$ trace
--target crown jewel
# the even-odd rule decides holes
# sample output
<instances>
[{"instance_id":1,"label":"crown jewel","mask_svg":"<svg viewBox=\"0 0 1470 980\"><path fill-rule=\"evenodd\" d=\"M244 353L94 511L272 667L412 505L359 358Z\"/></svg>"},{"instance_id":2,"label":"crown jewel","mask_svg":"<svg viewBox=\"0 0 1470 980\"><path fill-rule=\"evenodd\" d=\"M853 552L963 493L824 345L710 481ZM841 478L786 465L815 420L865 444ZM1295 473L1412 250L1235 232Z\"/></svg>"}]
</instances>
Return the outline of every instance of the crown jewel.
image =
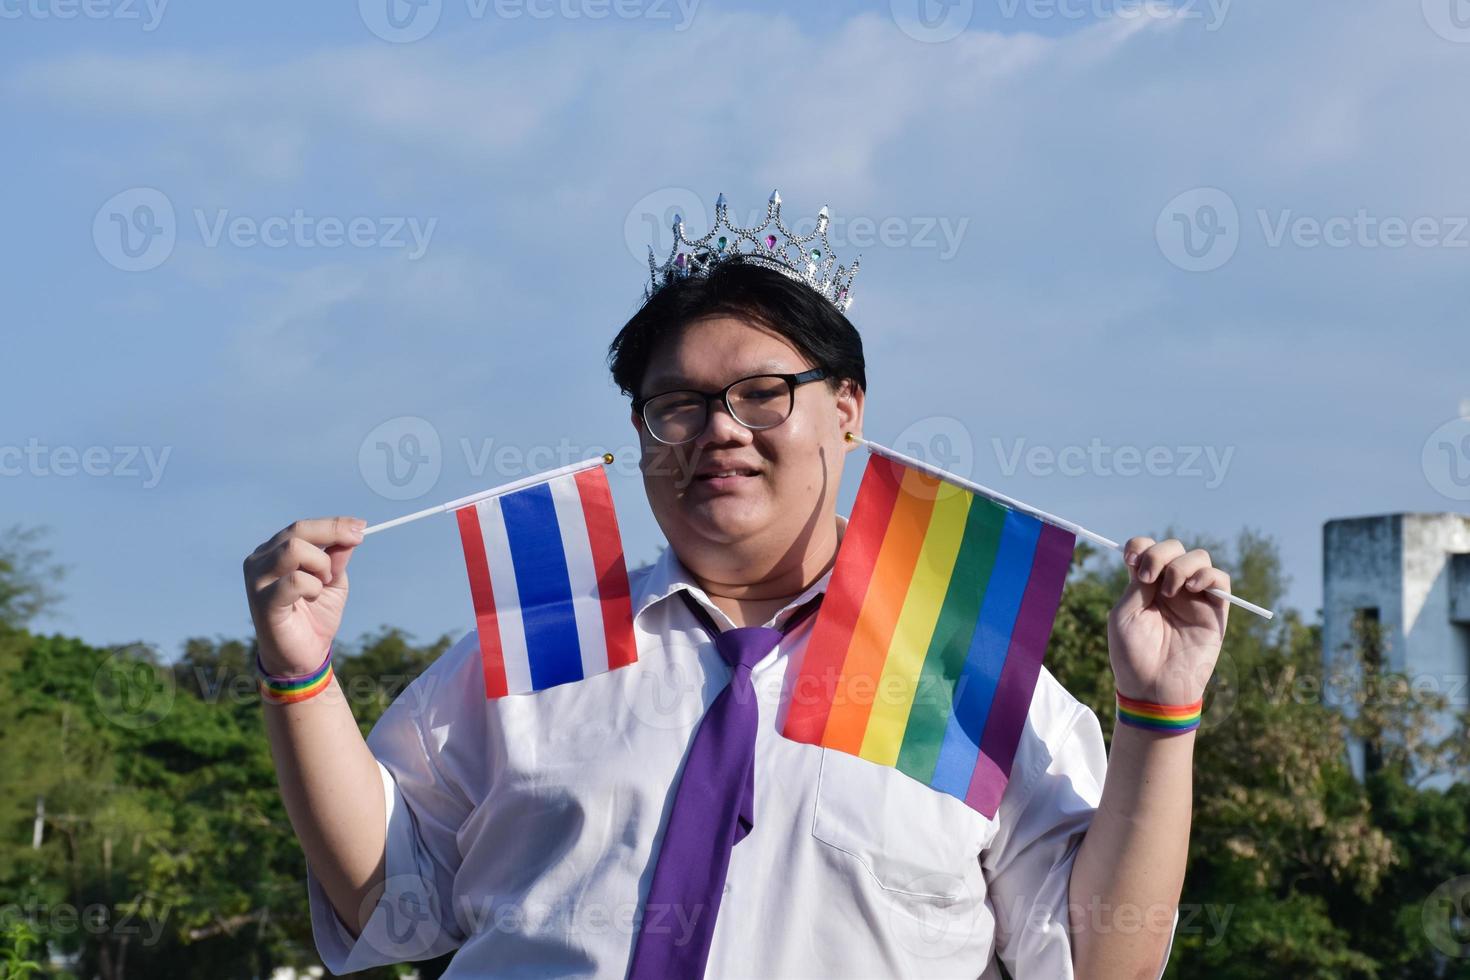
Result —
<instances>
[{"instance_id":1,"label":"crown jewel","mask_svg":"<svg viewBox=\"0 0 1470 980\"><path fill-rule=\"evenodd\" d=\"M660 266L650 245L649 250L650 284L646 294L650 295L674 279L707 274L719 263L737 254L748 255L750 259L806 284L822 295L841 312L845 312L852 302L851 287L860 265L860 256L849 267L839 266L826 234L830 218L826 205L819 210L814 231L806 236L795 235L785 226L780 214L782 202L778 191L773 191L768 203L766 220L759 226L743 228L730 223L725 195L721 193L716 200L714 224L706 235L692 240L685 237L682 215L675 215L672 226L674 241L667 260Z\"/></svg>"}]
</instances>

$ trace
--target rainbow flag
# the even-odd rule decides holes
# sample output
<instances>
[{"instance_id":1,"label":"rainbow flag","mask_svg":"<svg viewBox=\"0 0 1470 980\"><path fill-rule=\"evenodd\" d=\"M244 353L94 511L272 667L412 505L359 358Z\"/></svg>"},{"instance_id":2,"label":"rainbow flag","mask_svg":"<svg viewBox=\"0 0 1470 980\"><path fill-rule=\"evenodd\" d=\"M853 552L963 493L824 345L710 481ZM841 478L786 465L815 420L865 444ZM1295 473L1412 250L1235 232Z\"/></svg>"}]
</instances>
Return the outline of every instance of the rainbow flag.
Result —
<instances>
[{"instance_id":1,"label":"rainbow flag","mask_svg":"<svg viewBox=\"0 0 1470 980\"><path fill-rule=\"evenodd\" d=\"M994 816L1008 778L1052 628L1075 543L1075 534L873 453L869 460L788 706L783 734L795 740L839 750L897 769L931 787L953 795L988 817Z\"/></svg>"},{"instance_id":2,"label":"rainbow flag","mask_svg":"<svg viewBox=\"0 0 1470 980\"><path fill-rule=\"evenodd\" d=\"M637 660L628 576L613 503L603 467L599 464L501 495L489 497L456 510L476 618L487 698L538 691L633 663Z\"/></svg>"}]
</instances>

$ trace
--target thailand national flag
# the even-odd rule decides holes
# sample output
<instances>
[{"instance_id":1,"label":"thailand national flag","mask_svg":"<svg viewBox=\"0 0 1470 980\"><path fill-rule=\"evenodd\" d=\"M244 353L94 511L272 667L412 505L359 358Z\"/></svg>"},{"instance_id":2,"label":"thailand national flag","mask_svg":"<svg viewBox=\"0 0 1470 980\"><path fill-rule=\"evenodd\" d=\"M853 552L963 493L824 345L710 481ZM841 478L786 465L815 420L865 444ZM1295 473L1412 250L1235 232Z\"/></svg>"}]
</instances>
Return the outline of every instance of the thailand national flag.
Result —
<instances>
[{"instance_id":1,"label":"thailand national flag","mask_svg":"<svg viewBox=\"0 0 1470 980\"><path fill-rule=\"evenodd\" d=\"M627 570L609 486L601 464L468 505L456 511L475 611L487 698L538 691L633 663L637 659Z\"/></svg>"}]
</instances>

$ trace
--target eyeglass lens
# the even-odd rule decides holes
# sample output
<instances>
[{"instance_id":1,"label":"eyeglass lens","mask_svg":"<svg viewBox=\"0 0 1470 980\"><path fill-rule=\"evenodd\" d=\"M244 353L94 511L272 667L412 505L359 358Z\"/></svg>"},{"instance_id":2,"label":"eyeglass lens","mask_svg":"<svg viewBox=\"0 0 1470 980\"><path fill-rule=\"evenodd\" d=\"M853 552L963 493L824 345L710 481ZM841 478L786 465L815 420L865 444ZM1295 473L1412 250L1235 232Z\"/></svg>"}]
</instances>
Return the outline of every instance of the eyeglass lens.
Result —
<instances>
[{"instance_id":1,"label":"eyeglass lens","mask_svg":"<svg viewBox=\"0 0 1470 980\"><path fill-rule=\"evenodd\" d=\"M730 389L728 397L729 406L736 421L751 429L769 428L782 422L790 413L792 405L792 391L786 379L775 376L758 376L742 380ZM706 425L709 401L700 394L690 391L675 391L654 397L645 406L644 417L652 434L661 441L672 443L684 442L696 437Z\"/></svg>"}]
</instances>

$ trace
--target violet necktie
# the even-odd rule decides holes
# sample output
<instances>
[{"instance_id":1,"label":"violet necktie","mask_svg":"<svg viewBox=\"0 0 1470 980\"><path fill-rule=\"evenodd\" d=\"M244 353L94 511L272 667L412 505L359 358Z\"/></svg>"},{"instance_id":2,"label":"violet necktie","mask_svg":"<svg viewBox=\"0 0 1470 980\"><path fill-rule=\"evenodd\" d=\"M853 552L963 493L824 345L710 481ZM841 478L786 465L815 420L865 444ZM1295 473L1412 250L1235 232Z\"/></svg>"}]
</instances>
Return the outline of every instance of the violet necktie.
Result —
<instances>
[{"instance_id":1,"label":"violet necktie","mask_svg":"<svg viewBox=\"0 0 1470 980\"><path fill-rule=\"evenodd\" d=\"M714 638L717 650L732 669L731 681L715 698L698 726L676 791L631 960L628 980L682 980L703 976L733 846L745 838L754 827L754 761L759 712L750 671L794 625L818 608L820 594L790 616L781 630L769 627L743 627L720 631L709 614L686 589L680 593Z\"/></svg>"}]
</instances>

